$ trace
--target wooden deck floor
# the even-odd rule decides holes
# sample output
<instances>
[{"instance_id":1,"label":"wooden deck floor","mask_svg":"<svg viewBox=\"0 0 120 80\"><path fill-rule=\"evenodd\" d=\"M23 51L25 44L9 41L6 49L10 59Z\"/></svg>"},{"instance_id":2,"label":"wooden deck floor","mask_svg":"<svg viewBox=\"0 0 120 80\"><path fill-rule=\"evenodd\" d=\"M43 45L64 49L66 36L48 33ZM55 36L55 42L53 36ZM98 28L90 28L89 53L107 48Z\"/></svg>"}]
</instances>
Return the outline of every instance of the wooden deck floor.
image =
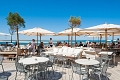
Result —
<instances>
[{"instance_id":1,"label":"wooden deck floor","mask_svg":"<svg viewBox=\"0 0 120 80\"><path fill-rule=\"evenodd\" d=\"M52 78L53 76L49 79L50 80L71 80L72 71L71 68L62 68L60 67L58 68L59 67L55 68L55 72L56 72L54 77L58 77L55 79L56 78ZM16 71L14 62L10 62L4 61L3 64L5 71L5 73L2 73L2 69L0 65L0 75L3 75L1 74L5 75L9 75L9 79L7 80L15 80L15 73ZM109 68L107 72L111 74L112 75L108 78L111 80L120 80L120 64L118 64L118 65L112 68ZM24 80L24 74L20 74L22 75L18 74L17 80ZM74 74L74 80L79 80L79 76L76 74ZM116 57L116 63L119 63L120 61L120 57Z\"/></svg>"}]
</instances>

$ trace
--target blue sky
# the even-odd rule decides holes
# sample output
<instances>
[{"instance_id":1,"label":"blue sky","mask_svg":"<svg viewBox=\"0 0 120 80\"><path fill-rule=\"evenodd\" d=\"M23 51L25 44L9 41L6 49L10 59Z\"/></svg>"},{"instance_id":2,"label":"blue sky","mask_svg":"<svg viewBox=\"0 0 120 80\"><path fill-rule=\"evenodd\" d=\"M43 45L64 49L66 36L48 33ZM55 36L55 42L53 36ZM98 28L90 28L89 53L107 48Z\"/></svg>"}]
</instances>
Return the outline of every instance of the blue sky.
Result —
<instances>
[{"instance_id":1,"label":"blue sky","mask_svg":"<svg viewBox=\"0 0 120 80\"><path fill-rule=\"evenodd\" d=\"M72 16L80 17L82 22L80 28L85 28L90 27L107 22L107 23L120 24L120 0L0 0L0 32L9 33L9 27L5 18L6 18L9 12L17 12L24 18L25 22L26 28L21 28L19 31L36 27L40 27L57 33L67 28L69 28L68 23L68 19ZM45 36L41 38L45 40L50 38L51 37L58 40L61 39L67 39L67 37L63 37ZM26 40L34 38L36 39L36 37L34 36L28 36L20 35L20 40L24 39ZM10 37L0 36L0 40L10 39ZM80 36L82 37L77 37L77 39L93 39L88 37ZM13 39L16 39L16 35L15 36L14 34ZM108 38L111 39L111 38L112 37Z\"/></svg>"}]
</instances>

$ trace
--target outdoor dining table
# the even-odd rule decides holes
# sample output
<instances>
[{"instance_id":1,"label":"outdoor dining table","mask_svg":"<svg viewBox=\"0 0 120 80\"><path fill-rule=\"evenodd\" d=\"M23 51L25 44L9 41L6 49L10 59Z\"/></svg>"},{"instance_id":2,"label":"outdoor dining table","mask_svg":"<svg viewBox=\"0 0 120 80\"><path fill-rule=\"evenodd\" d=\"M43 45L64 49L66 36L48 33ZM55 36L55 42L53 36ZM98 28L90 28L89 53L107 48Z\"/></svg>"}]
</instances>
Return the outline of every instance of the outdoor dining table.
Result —
<instances>
[{"instance_id":1,"label":"outdoor dining table","mask_svg":"<svg viewBox=\"0 0 120 80\"><path fill-rule=\"evenodd\" d=\"M22 63L26 65L36 64L49 61L49 59L45 57L29 57L31 58L27 58L21 59L20 58L19 63Z\"/></svg>"},{"instance_id":2,"label":"outdoor dining table","mask_svg":"<svg viewBox=\"0 0 120 80\"><path fill-rule=\"evenodd\" d=\"M96 60L92 59L77 59L74 61L78 64L85 65L88 70L88 74L87 79L89 78L89 68L88 67L92 65L100 64L100 62Z\"/></svg>"},{"instance_id":3,"label":"outdoor dining table","mask_svg":"<svg viewBox=\"0 0 120 80\"><path fill-rule=\"evenodd\" d=\"M45 57L31 57L29 58L24 58L19 60L19 63L23 63L25 65L34 65L35 67L36 64L45 62L49 61L49 59ZM36 76L36 72L35 74L34 69L33 67L33 74L31 75L32 77Z\"/></svg>"},{"instance_id":4,"label":"outdoor dining table","mask_svg":"<svg viewBox=\"0 0 120 80\"><path fill-rule=\"evenodd\" d=\"M105 55L105 54L109 56L112 56L113 54L113 63L115 66L115 55L117 55L113 52L103 51L102 51L97 54L103 55L101 54Z\"/></svg>"},{"instance_id":5,"label":"outdoor dining table","mask_svg":"<svg viewBox=\"0 0 120 80\"><path fill-rule=\"evenodd\" d=\"M46 55L53 54L54 56L54 52L52 51L48 51L44 52L41 53L44 53Z\"/></svg>"},{"instance_id":6,"label":"outdoor dining table","mask_svg":"<svg viewBox=\"0 0 120 80\"><path fill-rule=\"evenodd\" d=\"M102 51L101 52L97 53L101 55L102 54L112 55L113 53L114 52Z\"/></svg>"}]
</instances>

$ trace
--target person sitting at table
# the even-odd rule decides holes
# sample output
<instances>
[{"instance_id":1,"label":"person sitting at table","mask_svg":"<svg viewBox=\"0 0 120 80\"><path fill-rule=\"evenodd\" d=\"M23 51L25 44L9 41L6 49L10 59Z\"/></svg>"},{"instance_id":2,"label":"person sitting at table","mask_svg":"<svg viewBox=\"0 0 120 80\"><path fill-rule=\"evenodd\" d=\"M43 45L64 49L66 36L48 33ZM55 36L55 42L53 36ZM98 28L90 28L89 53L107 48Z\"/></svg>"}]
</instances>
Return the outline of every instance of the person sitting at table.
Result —
<instances>
[{"instance_id":1,"label":"person sitting at table","mask_svg":"<svg viewBox=\"0 0 120 80\"><path fill-rule=\"evenodd\" d=\"M84 45L82 44L84 43L80 42L79 47L82 46Z\"/></svg>"},{"instance_id":2,"label":"person sitting at table","mask_svg":"<svg viewBox=\"0 0 120 80\"><path fill-rule=\"evenodd\" d=\"M66 42L64 41L63 45L66 45Z\"/></svg>"},{"instance_id":3,"label":"person sitting at table","mask_svg":"<svg viewBox=\"0 0 120 80\"><path fill-rule=\"evenodd\" d=\"M41 42L38 47L37 52L38 53L39 53L44 50L44 44L45 43Z\"/></svg>"},{"instance_id":4,"label":"person sitting at table","mask_svg":"<svg viewBox=\"0 0 120 80\"><path fill-rule=\"evenodd\" d=\"M59 42L57 40L56 47L59 46Z\"/></svg>"},{"instance_id":5,"label":"person sitting at table","mask_svg":"<svg viewBox=\"0 0 120 80\"><path fill-rule=\"evenodd\" d=\"M119 41L117 45L116 43L116 48L120 48L120 43Z\"/></svg>"},{"instance_id":6,"label":"person sitting at table","mask_svg":"<svg viewBox=\"0 0 120 80\"><path fill-rule=\"evenodd\" d=\"M33 49L30 41L27 46L28 51L31 52L32 52Z\"/></svg>"},{"instance_id":7,"label":"person sitting at table","mask_svg":"<svg viewBox=\"0 0 120 80\"><path fill-rule=\"evenodd\" d=\"M112 48L116 45L115 44L113 41L110 46L110 48Z\"/></svg>"},{"instance_id":8,"label":"person sitting at table","mask_svg":"<svg viewBox=\"0 0 120 80\"><path fill-rule=\"evenodd\" d=\"M64 46L68 47L68 45L66 41L63 45Z\"/></svg>"},{"instance_id":9,"label":"person sitting at table","mask_svg":"<svg viewBox=\"0 0 120 80\"><path fill-rule=\"evenodd\" d=\"M78 43L76 41L75 46L76 47L78 47Z\"/></svg>"},{"instance_id":10,"label":"person sitting at table","mask_svg":"<svg viewBox=\"0 0 120 80\"><path fill-rule=\"evenodd\" d=\"M7 49L8 43L8 42L6 42L5 46Z\"/></svg>"},{"instance_id":11,"label":"person sitting at table","mask_svg":"<svg viewBox=\"0 0 120 80\"><path fill-rule=\"evenodd\" d=\"M27 49L31 48L31 42L29 42L27 46Z\"/></svg>"},{"instance_id":12,"label":"person sitting at table","mask_svg":"<svg viewBox=\"0 0 120 80\"><path fill-rule=\"evenodd\" d=\"M62 42L59 42L59 46L63 46Z\"/></svg>"},{"instance_id":13,"label":"person sitting at table","mask_svg":"<svg viewBox=\"0 0 120 80\"><path fill-rule=\"evenodd\" d=\"M44 49L44 44L45 43L41 42L38 47L40 49Z\"/></svg>"}]
</instances>

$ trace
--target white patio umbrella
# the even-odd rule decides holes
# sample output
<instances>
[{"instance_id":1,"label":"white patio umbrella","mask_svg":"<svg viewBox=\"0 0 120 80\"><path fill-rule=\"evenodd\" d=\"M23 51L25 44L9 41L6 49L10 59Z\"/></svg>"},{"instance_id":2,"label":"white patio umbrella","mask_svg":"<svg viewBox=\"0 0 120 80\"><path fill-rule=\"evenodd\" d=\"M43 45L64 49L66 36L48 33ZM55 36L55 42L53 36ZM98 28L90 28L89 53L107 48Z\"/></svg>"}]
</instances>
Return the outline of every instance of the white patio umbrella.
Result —
<instances>
[{"instance_id":1,"label":"white patio umbrella","mask_svg":"<svg viewBox=\"0 0 120 80\"><path fill-rule=\"evenodd\" d=\"M94 37L98 37L100 39L100 43L101 45L101 41L102 37L106 37L104 36L105 34L106 33L98 32L94 31L96 32L90 34L86 34L86 36L93 37L94 40ZM110 35L109 33L108 35Z\"/></svg>"},{"instance_id":2,"label":"white patio umbrella","mask_svg":"<svg viewBox=\"0 0 120 80\"><path fill-rule=\"evenodd\" d=\"M63 35L63 36L68 36L68 43L69 43L69 36L71 36L71 41L72 41L72 36L75 36L75 42L76 42L76 36L80 36L81 34L79 34L79 35L77 34L78 31L82 31L83 29L80 29L80 28L73 28L73 34L72 34L72 29L70 28L60 32L58 32L58 34L57 34L58 36L62 36ZM73 35L71 36L71 35Z\"/></svg>"},{"instance_id":3,"label":"white patio umbrella","mask_svg":"<svg viewBox=\"0 0 120 80\"><path fill-rule=\"evenodd\" d=\"M107 33L110 32L119 32L120 30L120 25L110 24L104 23L106 24L102 24L88 28L85 28L85 30L99 31L106 33L105 34L105 38L106 42L105 40L106 46L106 50L107 48Z\"/></svg>"},{"instance_id":4,"label":"white patio umbrella","mask_svg":"<svg viewBox=\"0 0 120 80\"><path fill-rule=\"evenodd\" d=\"M41 36L46 35L55 35L55 33L51 31L47 30L37 27L35 28L31 28L33 29L24 30L17 33L22 34L30 36L37 36L37 45L38 43L38 36L40 36L40 43L41 41Z\"/></svg>"}]
</instances>

